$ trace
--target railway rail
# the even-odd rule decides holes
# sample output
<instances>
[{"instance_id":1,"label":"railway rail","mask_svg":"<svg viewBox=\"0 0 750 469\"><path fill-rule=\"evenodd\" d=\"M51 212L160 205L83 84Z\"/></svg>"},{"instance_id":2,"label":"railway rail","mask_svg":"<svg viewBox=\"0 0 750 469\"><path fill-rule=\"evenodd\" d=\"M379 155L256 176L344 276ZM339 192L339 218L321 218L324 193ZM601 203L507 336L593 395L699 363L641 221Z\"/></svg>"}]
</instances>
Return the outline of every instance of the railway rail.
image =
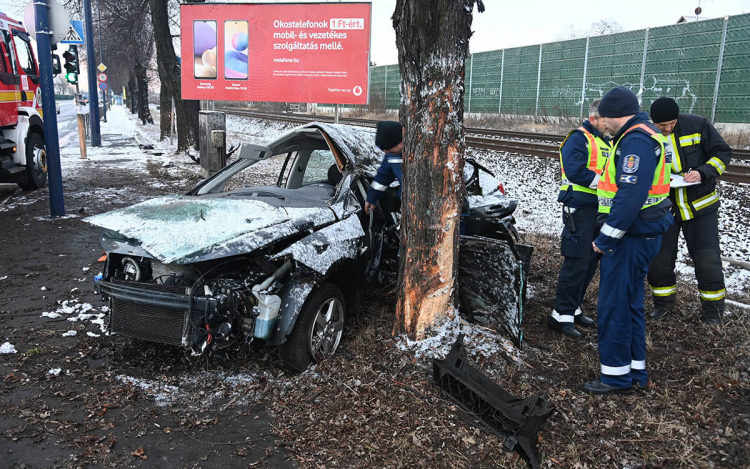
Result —
<instances>
[{"instance_id":1,"label":"railway rail","mask_svg":"<svg viewBox=\"0 0 750 469\"><path fill-rule=\"evenodd\" d=\"M540 157L559 158L559 145L565 137L561 135L480 128L472 128L466 127L466 144L470 147L490 150L507 152L515 154ZM262 112L223 107L216 109L229 114L301 124L316 121L329 123L334 121L333 116L327 116ZM740 164L730 164L725 173L720 178L725 181L736 183L750 183L750 150L734 149L732 156L733 160L741 160ZM339 123L372 127L376 125L376 120L356 118L348 118L340 117Z\"/></svg>"}]
</instances>

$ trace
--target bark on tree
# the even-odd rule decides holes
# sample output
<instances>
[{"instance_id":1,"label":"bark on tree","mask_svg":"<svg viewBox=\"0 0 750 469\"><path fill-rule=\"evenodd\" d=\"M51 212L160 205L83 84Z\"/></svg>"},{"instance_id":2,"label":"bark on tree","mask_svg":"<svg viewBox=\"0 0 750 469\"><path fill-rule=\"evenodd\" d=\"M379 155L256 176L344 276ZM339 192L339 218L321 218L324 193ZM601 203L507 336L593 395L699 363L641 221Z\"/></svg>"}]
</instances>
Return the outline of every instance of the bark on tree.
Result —
<instances>
[{"instance_id":1,"label":"bark on tree","mask_svg":"<svg viewBox=\"0 0 750 469\"><path fill-rule=\"evenodd\" d=\"M422 339L426 328L446 317L454 308L458 259L458 241L464 188L463 177L465 138L463 122L464 74L471 28L473 6L476 1L480 12L484 9L481 0L398 0L392 21L396 32L401 78L401 94L400 119L404 129L402 212L399 287L395 332L402 332L413 338Z\"/></svg>"},{"instance_id":2,"label":"bark on tree","mask_svg":"<svg viewBox=\"0 0 750 469\"><path fill-rule=\"evenodd\" d=\"M135 114L137 111L137 105L136 82L135 75L134 73L129 77L128 84L128 94L130 101L130 108L131 114Z\"/></svg>"},{"instance_id":3,"label":"bark on tree","mask_svg":"<svg viewBox=\"0 0 750 469\"><path fill-rule=\"evenodd\" d=\"M149 124L153 124L153 120L148 105L148 87L147 68L138 60L136 60L135 68L138 97L138 116L144 125Z\"/></svg>"},{"instance_id":4,"label":"bark on tree","mask_svg":"<svg viewBox=\"0 0 750 469\"><path fill-rule=\"evenodd\" d=\"M197 133L198 105L194 106L181 99L181 73L174 47L172 35L170 29L169 6L167 0L149 0L157 55L157 61L161 90L161 140L169 135L169 130L171 115L171 101L174 97L177 126L177 151L185 151L198 140L194 137ZM192 124L194 119L196 124L196 132L193 131Z\"/></svg>"}]
</instances>

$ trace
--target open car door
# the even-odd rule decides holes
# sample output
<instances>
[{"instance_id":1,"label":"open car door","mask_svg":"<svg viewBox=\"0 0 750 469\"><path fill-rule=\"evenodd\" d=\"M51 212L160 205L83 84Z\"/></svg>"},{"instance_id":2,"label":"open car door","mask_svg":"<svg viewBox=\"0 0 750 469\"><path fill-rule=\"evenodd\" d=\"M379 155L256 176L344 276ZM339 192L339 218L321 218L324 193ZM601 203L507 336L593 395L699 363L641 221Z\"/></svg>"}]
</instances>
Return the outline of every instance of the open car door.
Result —
<instances>
[{"instance_id":1,"label":"open car door","mask_svg":"<svg viewBox=\"0 0 750 469\"><path fill-rule=\"evenodd\" d=\"M501 332L520 347L523 336L522 323L528 268L533 250L532 246L515 243L511 241L473 236L460 236L458 281L461 306L465 313L478 322Z\"/></svg>"}]
</instances>

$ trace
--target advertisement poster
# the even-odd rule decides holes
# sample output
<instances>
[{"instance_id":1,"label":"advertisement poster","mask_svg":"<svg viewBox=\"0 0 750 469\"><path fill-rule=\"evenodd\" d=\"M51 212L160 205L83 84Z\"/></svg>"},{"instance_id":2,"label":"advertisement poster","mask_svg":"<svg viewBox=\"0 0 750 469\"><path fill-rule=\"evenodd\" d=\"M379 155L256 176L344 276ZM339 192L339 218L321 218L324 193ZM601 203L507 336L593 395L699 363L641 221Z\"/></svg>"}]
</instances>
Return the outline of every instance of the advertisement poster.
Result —
<instances>
[{"instance_id":1,"label":"advertisement poster","mask_svg":"<svg viewBox=\"0 0 750 469\"><path fill-rule=\"evenodd\" d=\"M207 100L293 102L365 105L368 101L371 3L360 3L234 4L181 4L182 99Z\"/></svg>"}]
</instances>

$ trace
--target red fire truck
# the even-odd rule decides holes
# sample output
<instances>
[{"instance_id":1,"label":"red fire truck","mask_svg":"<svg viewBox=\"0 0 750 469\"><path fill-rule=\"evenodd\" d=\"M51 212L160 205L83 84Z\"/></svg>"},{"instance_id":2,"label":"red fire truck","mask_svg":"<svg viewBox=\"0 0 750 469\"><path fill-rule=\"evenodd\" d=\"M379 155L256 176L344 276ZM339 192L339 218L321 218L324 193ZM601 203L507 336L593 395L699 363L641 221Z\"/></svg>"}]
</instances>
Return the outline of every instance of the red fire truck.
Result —
<instances>
[{"instance_id":1,"label":"red fire truck","mask_svg":"<svg viewBox=\"0 0 750 469\"><path fill-rule=\"evenodd\" d=\"M47 171L42 112L42 100L38 66L28 33L21 23L8 17L5 13L0 13L0 182L16 183L25 190L34 190L45 186L47 181Z\"/></svg>"}]
</instances>

